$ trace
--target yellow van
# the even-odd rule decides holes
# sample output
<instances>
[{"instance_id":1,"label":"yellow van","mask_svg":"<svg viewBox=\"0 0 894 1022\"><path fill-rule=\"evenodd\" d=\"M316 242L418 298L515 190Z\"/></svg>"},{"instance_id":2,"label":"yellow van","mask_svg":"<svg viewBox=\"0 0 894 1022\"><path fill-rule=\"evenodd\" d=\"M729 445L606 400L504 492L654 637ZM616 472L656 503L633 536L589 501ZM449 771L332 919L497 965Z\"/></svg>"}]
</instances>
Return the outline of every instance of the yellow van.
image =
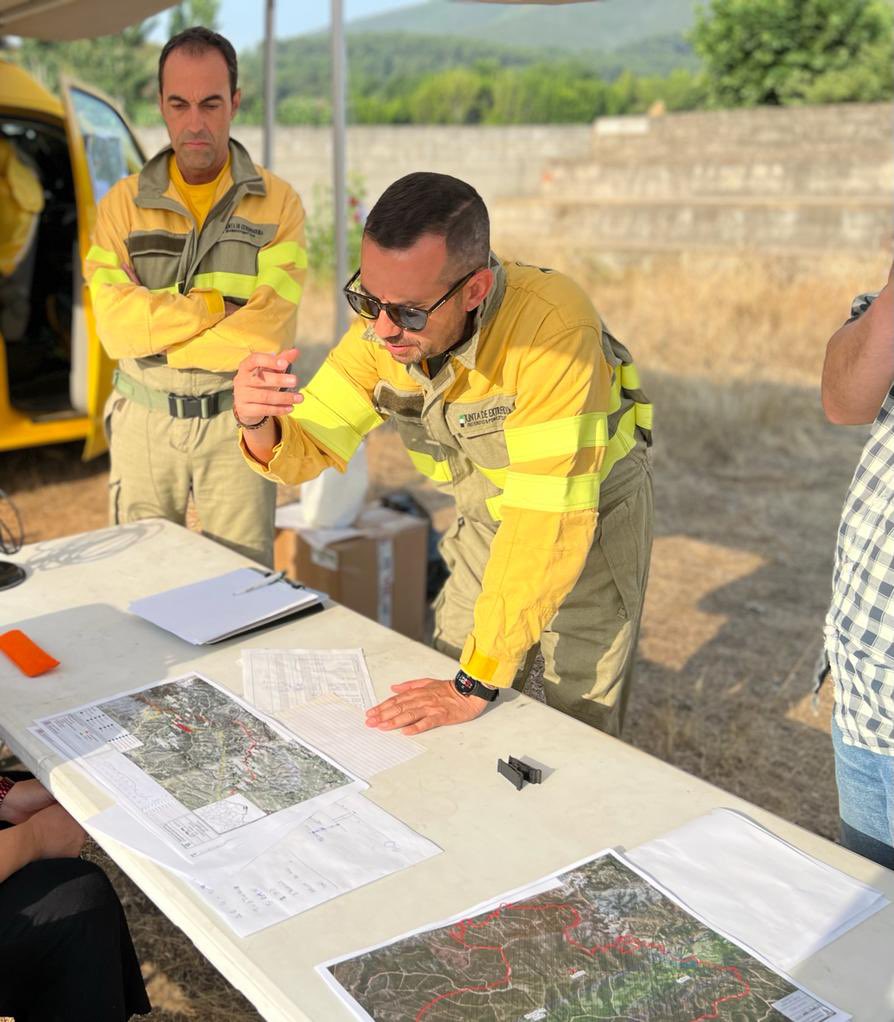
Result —
<instances>
[{"instance_id":1,"label":"yellow van","mask_svg":"<svg viewBox=\"0 0 894 1022\"><path fill-rule=\"evenodd\" d=\"M0 336L0 450L84 439L83 458L90 459L107 449L102 427L102 410L111 386L112 365L100 344L81 271L94 221L96 204L119 178L139 171L145 160L129 126L110 101L96 91L71 82L65 82L57 99L19 66L0 59L0 149L14 154L43 191L43 202L29 246L27 273L16 284L27 298L22 326L16 338Z\"/></svg>"}]
</instances>

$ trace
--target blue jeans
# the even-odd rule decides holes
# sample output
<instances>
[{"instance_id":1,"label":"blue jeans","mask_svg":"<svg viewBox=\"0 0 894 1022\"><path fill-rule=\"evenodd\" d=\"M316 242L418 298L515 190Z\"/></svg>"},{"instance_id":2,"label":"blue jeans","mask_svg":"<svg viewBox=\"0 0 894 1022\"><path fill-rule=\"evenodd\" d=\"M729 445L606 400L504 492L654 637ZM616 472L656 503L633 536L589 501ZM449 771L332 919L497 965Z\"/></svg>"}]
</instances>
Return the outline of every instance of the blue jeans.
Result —
<instances>
[{"instance_id":1,"label":"blue jeans","mask_svg":"<svg viewBox=\"0 0 894 1022\"><path fill-rule=\"evenodd\" d=\"M832 734L839 799L839 810L842 844L849 849L888 868L894 869L894 757L873 752L864 748L845 744L839 729L833 718Z\"/></svg>"}]
</instances>

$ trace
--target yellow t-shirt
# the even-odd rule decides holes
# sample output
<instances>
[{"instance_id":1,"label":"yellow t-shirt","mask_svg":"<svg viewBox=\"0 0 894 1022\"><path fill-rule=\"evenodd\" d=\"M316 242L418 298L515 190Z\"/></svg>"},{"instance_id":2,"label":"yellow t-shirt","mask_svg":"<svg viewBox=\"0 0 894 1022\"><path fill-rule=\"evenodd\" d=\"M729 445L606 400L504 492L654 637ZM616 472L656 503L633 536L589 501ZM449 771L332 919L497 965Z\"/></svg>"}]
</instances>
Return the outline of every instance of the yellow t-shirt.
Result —
<instances>
[{"instance_id":1,"label":"yellow t-shirt","mask_svg":"<svg viewBox=\"0 0 894 1022\"><path fill-rule=\"evenodd\" d=\"M171 181L185 204L195 219L197 230L201 231L205 221L214 203L219 187L225 176L229 176L230 170L230 157L216 177L207 183L197 184L190 184L186 182L181 173L173 154L169 162L169 172Z\"/></svg>"}]
</instances>

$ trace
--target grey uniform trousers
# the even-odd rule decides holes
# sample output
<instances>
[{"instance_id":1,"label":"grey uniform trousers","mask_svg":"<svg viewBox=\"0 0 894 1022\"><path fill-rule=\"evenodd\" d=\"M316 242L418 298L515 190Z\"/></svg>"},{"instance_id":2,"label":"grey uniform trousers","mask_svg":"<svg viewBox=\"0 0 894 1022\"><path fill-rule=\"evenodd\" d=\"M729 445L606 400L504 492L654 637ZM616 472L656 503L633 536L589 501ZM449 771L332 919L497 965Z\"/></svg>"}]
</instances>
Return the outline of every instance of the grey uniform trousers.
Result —
<instances>
[{"instance_id":1,"label":"grey uniform trousers","mask_svg":"<svg viewBox=\"0 0 894 1022\"><path fill-rule=\"evenodd\" d=\"M539 648L544 658L544 693L547 704L611 735L620 735L631 686L653 538L653 499L651 469L646 451L636 450L614 466L600 497L600 508L594 539L579 579L526 658L513 686L522 689ZM435 603L434 646L456 659L472 629L474 609L493 535L491 530L460 519L445 537L441 547L451 574Z\"/></svg>"}]
</instances>

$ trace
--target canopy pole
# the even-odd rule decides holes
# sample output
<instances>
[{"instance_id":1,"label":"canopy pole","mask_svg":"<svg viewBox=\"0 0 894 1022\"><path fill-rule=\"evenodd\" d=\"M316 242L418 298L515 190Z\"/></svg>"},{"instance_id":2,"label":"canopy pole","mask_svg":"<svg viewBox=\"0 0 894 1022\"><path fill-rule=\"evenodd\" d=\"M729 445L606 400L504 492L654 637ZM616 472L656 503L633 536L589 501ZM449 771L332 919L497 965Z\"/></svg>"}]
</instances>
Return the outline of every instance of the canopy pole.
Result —
<instances>
[{"instance_id":1,"label":"canopy pole","mask_svg":"<svg viewBox=\"0 0 894 1022\"><path fill-rule=\"evenodd\" d=\"M268 170L273 168L273 149L275 114L275 79L276 75L275 60L275 0L266 0L265 13L264 62L264 122L262 163Z\"/></svg>"},{"instance_id":2,"label":"canopy pole","mask_svg":"<svg viewBox=\"0 0 894 1022\"><path fill-rule=\"evenodd\" d=\"M348 277L347 258L347 225L346 150L346 60L343 0L331 0L331 24L330 28L332 77L331 89L332 117L334 242L335 258L335 319L336 339L340 338L347 328L347 314L346 305L341 289Z\"/></svg>"}]
</instances>

